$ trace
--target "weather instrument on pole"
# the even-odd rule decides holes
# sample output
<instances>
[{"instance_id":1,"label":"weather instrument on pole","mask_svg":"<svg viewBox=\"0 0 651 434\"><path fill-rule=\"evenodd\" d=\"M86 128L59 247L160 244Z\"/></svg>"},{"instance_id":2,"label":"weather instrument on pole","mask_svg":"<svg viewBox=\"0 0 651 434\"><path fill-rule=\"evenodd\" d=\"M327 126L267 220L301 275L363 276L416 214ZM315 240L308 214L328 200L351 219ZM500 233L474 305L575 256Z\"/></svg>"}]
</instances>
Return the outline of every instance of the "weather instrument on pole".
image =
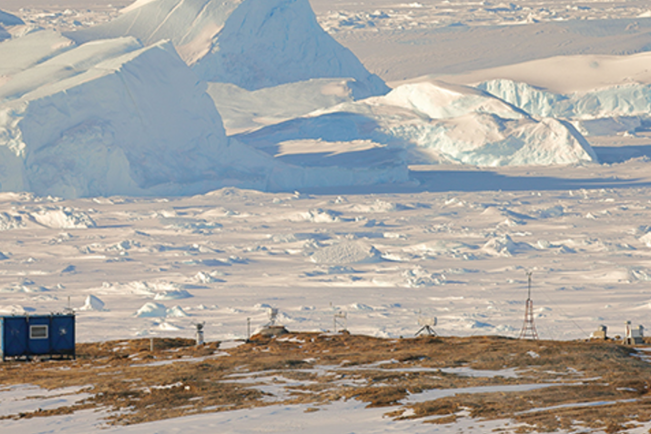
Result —
<instances>
[{"instance_id":1,"label":"weather instrument on pole","mask_svg":"<svg viewBox=\"0 0 651 434\"><path fill-rule=\"evenodd\" d=\"M437 336L436 332L434 331L433 327L437 325L437 317L418 317L418 323L421 327L415 335L418 336L425 333L430 336Z\"/></svg>"},{"instance_id":2,"label":"weather instrument on pole","mask_svg":"<svg viewBox=\"0 0 651 434\"><path fill-rule=\"evenodd\" d=\"M339 312L335 312L333 316L333 330L335 334L339 331L343 332L347 331L347 312L343 311Z\"/></svg>"},{"instance_id":3,"label":"weather instrument on pole","mask_svg":"<svg viewBox=\"0 0 651 434\"><path fill-rule=\"evenodd\" d=\"M196 328L196 346L200 346L204 344L204 328L205 322L200 322L202 323L196 323L194 324Z\"/></svg>"},{"instance_id":4,"label":"weather instrument on pole","mask_svg":"<svg viewBox=\"0 0 651 434\"><path fill-rule=\"evenodd\" d=\"M534 323L533 308L533 303L531 299L531 292L532 272L527 272L528 280L528 297L526 301L525 313L523 325L518 339L531 339L538 340L538 334Z\"/></svg>"},{"instance_id":5,"label":"weather instrument on pole","mask_svg":"<svg viewBox=\"0 0 651 434\"><path fill-rule=\"evenodd\" d=\"M278 308L269 308L268 313L269 318L269 322L266 327L272 327L276 326L276 323L279 311Z\"/></svg>"}]
</instances>

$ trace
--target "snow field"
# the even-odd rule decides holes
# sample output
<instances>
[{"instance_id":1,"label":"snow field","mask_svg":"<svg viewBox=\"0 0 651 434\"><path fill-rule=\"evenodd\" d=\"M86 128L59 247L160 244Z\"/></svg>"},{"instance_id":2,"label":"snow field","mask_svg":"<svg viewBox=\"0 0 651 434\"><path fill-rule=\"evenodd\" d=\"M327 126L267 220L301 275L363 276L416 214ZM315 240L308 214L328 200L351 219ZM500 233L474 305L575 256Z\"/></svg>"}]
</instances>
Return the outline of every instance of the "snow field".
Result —
<instances>
[{"instance_id":1,"label":"snow field","mask_svg":"<svg viewBox=\"0 0 651 434\"><path fill-rule=\"evenodd\" d=\"M246 338L246 319L250 317L255 330L266 323L268 306L280 308L280 321L293 331L331 330L334 312L348 312L348 327L352 332L386 337L409 336L416 332L418 316L436 316L440 320L436 331L444 335L496 334L514 336L520 331L526 287L526 270L534 273L534 297L538 330L544 338L567 339L585 337L601 323L609 325L615 335L627 319L644 324L649 303L642 290L651 277L648 261L647 226L641 225L651 206L643 198L647 189L482 193L423 193L391 196L311 196L224 189L205 195L174 199L83 200L54 202L72 214L89 214L94 224L64 229L40 225L14 226L1 232L6 259L0 261L0 288L3 313L63 311L71 297L71 306L78 309L78 334L80 341L129 338L136 336L192 336L192 323L205 321L207 340ZM26 197L5 204L2 212L20 213L33 207L54 207L42 199ZM170 216L183 219L184 225L168 225ZM297 215L330 217L297 219ZM210 226L203 222L210 215Z\"/></svg>"}]
</instances>

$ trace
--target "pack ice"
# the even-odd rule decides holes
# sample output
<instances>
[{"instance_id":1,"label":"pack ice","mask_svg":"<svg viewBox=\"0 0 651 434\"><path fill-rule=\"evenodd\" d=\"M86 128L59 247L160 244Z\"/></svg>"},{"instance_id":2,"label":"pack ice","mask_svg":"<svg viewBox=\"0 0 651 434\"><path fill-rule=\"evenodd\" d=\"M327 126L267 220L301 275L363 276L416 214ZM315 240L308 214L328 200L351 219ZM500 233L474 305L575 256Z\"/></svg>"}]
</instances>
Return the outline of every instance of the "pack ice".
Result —
<instances>
[{"instance_id":1,"label":"pack ice","mask_svg":"<svg viewBox=\"0 0 651 434\"><path fill-rule=\"evenodd\" d=\"M170 39L185 62L190 65L200 78L207 81L231 83L245 89L252 90L317 78L350 78L356 80L363 96L385 94L389 89L380 78L368 72L352 52L339 44L319 26L308 0L139 0L124 9L120 17L106 24L66 34L78 43L94 40L128 36L136 37L146 46L164 39Z\"/></svg>"}]
</instances>

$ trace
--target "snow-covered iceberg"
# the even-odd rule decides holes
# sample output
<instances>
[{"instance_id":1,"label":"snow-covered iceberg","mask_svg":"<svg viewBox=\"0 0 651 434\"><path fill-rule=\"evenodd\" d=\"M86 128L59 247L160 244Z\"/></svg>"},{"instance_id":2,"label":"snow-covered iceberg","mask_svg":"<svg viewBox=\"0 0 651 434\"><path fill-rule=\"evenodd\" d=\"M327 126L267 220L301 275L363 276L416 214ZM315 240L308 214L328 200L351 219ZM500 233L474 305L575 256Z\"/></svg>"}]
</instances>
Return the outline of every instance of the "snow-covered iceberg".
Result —
<instances>
[{"instance_id":1,"label":"snow-covered iceberg","mask_svg":"<svg viewBox=\"0 0 651 434\"><path fill-rule=\"evenodd\" d=\"M651 85L642 83L630 83L604 87L588 91L576 92L569 94L559 94L524 83L503 79L496 79L480 83L477 87L518 107L536 117L552 117L564 119L571 121L585 134L594 135L605 135L634 130L644 125L651 112Z\"/></svg>"},{"instance_id":2,"label":"snow-covered iceberg","mask_svg":"<svg viewBox=\"0 0 651 434\"><path fill-rule=\"evenodd\" d=\"M284 161L226 137L221 118L206 90L206 86L179 57L171 43L163 42L144 47L133 37L94 41L78 46L54 33L40 31L0 44L0 48L13 47L5 53L11 65L5 84L0 86L0 191L30 191L40 195L55 195L70 198L83 196L112 195L192 194L228 186L276 191L312 187L326 187L401 182L408 181L407 167L400 159L394 160L394 153L374 146L365 153L358 147L333 151L318 158L312 154L309 158ZM39 53L12 58L10 54L17 47L26 47L25 37L42 49ZM347 84L340 98L347 98Z\"/></svg>"},{"instance_id":3,"label":"snow-covered iceberg","mask_svg":"<svg viewBox=\"0 0 651 434\"><path fill-rule=\"evenodd\" d=\"M65 34L78 43L94 40L130 36L136 37L146 46L164 39L170 39L185 62L193 68L200 78L209 81L232 83L244 89L252 90L316 78L352 78L363 91L363 96L384 94L389 90L380 78L368 72L352 52L339 44L319 26L308 0L140 0L126 8L121 16L105 24Z\"/></svg>"},{"instance_id":4,"label":"snow-covered iceberg","mask_svg":"<svg viewBox=\"0 0 651 434\"><path fill-rule=\"evenodd\" d=\"M47 62L18 74L0 90L5 100L0 106L0 188L5 191L32 191L38 194L53 194L69 197L118 194L141 194L148 189L170 184L187 184L205 179L207 172L213 173L227 161L228 145L220 118L211 100L204 91L205 87L178 57L172 45L164 42L140 49L133 39L103 41L77 48Z\"/></svg>"},{"instance_id":5,"label":"snow-covered iceberg","mask_svg":"<svg viewBox=\"0 0 651 434\"><path fill-rule=\"evenodd\" d=\"M342 78L322 78L280 85L252 91L247 90L230 83L208 83L207 92L213 99L222 118L228 134L240 133L250 131L305 115L317 110L331 107L344 102L348 102L362 98L366 90L360 88L355 80Z\"/></svg>"},{"instance_id":6,"label":"snow-covered iceberg","mask_svg":"<svg viewBox=\"0 0 651 434\"><path fill-rule=\"evenodd\" d=\"M268 153L275 153L289 142L297 147L299 142L316 154L325 143L359 143L374 144L389 149L401 149L406 152L401 155L408 164L452 162L483 166L568 164L597 161L596 155L586 140L570 124L550 118L534 119L521 110L480 90L430 81L423 81L398 87L385 96L369 98L361 101L348 102L295 119L246 134L238 135L238 139Z\"/></svg>"}]
</instances>

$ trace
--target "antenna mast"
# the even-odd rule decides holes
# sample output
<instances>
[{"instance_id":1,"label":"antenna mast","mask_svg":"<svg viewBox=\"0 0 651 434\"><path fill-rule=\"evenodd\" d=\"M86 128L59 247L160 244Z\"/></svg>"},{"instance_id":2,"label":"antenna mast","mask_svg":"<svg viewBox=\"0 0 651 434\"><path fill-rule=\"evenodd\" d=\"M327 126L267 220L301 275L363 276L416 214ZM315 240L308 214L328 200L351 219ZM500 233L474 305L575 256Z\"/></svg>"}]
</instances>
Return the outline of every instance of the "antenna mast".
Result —
<instances>
[{"instance_id":1,"label":"antenna mast","mask_svg":"<svg viewBox=\"0 0 651 434\"><path fill-rule=\"evenodd\" d=\"M518 339L531 339L538 340L538 334L534 323L533 308L533 303L531 299L531 292L532 272L527 272L528 280L528 297L526 301L525 314L523 325Z\"/></svg>"}]
</instances>

